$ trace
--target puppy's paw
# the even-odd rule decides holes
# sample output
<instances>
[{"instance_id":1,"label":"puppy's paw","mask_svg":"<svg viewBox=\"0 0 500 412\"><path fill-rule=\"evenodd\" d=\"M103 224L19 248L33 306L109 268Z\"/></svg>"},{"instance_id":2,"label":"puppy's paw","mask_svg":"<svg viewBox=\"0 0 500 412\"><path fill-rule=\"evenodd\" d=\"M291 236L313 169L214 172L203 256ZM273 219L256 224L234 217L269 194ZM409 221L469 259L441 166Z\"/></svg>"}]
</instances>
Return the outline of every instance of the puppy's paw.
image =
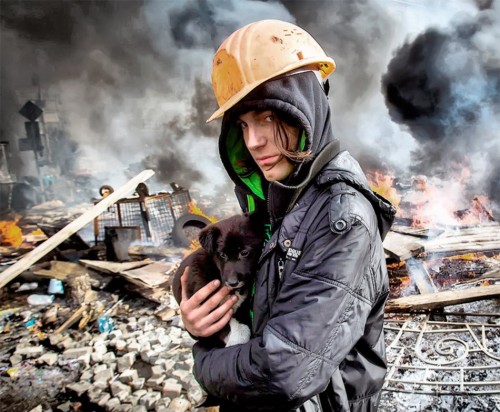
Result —
<instances>
[{"instance_id":1,"label":"puppy's paw","mask_svg":"<svg viewBox=\"0 0 500 412\"><path fill-rule=\"evenodd\" d=\"M246 325L239 323L236 319L231 319L229 324L230 328L230 332L224 340L226 347L245 343L249 341L251 333L250 328Z\"/></svg>"}]
</instances>

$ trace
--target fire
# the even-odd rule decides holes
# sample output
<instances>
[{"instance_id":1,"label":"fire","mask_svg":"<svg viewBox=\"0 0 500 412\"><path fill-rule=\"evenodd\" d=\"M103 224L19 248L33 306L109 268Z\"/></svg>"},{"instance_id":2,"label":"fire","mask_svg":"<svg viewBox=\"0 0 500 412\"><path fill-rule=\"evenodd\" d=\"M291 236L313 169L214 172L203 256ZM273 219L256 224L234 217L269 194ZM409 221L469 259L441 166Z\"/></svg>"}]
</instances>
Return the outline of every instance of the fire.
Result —
<instances>
[{"instance_id":1,"label":"fire","mask_svg":"<svg viewBox=\"0 0 500 412\"><path fill-rule=\"evenodd\" d=\"M17 224L18 219L12 221L0 221L0 245L7 246L11 246L18 247L22 244L23 240L22 231L20 227Z\"/></svg>"},{"instance_id":2,"label":"fire","mask_svg":"<svg viewBox=\"0 0 500 412\"><path fill-rule=\"evenodd\" d=\"M217 219L213 216L209 216L204 213L193 201L190 201L188 205L188 212L194 214L202 216L206 218L212 223L216 223L217 221Z\"/></svg>"},{"instance_id":3,"label":"fire","mask_svg":"<svg viewBox=\"0 0 500 412\"><path fill-rule=\"evenodd\" d=\"M367 175L370 185L373 191L380 195L384 197L392 203L394 207L398 208L400 202L401 196L397 192L396 188L393 188L394 176L390 175L385 175L378 171L373 172L368 172Z\"/></svg>"},{"instance_id":4,"label":"fire","mask_svg":"<svg viewBox=\"0 0 500 412\"><path fill-rule=\"evenodd\" d=\"M198 239L193 239L190 244L188 249L186 249L183 253L184 257L188 256L188 255L202 247Z\"/></svg>"},{"instance_id":5,"label":"fire","mask_svg":"<svg viewBox=\"0 0 500 412\"><path fill-rule=\"evenodd\" d=\"M212 223L216 223L217 219L213 216L209 216L204 213L192 200L188 205L188 212L194 214L202 216L206 218ZM183 253L184 257L185 257L200 248L201 246L198 239L196 238L191 241L191 242L188 249L186 249Z\"/></svg>"},{"instance_id":6,"label":"fire","mask_svg":"<svg viewBox=\"0 0 500 412\"><path fill-rule=\"evenodd\" d=\"M465 211L463 213L459 213L459 217L462 223L467 224L474 224L494 221L493 215L490 206L490 202L487 196L481 195L483 196L476 196L472 199L470 207Z\"/></svg>"}]
</instances>

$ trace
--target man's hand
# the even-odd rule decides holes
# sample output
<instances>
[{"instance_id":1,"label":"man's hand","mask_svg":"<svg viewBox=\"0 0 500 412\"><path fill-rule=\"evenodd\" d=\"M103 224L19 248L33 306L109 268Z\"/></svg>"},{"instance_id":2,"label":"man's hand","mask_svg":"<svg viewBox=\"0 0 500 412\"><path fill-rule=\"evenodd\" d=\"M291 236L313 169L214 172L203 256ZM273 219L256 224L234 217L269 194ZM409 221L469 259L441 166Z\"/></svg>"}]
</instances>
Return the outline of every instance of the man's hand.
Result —
<instances>
[{"instance_id":1,"label":"man's hand","mask_svg":"<svg viewBox=\"0 0 500 412\"><path fill-rule=\"evenodd\" d=\"M222 329L229 321L233 313L232 307L237 302L237 296L228 296L231 290L225 286L219 289L220 285L220 281L216 280L211 282L198 291L189 299L186 294L188 268L186 268L181 278L182 298L180 305L180 309L182 320L186 329L191 335L199 337L207 337L212 335Z\"/></svg>"}]
</instances>

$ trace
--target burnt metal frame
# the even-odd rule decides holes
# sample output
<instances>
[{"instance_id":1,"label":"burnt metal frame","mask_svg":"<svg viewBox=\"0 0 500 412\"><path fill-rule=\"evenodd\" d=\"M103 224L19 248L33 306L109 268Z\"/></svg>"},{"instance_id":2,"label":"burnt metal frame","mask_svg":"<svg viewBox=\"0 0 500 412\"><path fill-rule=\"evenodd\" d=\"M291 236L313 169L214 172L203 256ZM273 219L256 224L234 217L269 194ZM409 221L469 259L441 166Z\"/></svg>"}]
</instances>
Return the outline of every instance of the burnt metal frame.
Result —
<instances>
[{"instance_id":1,"label":"burnt metal frame","mask_svg":"<svg viewBox=\"0 0 500 412\"><path fill-rule=\"evenodd\" d=\"M391 342L387 342L388 371L383 389L389 391L429 395L475 395L500 394L500 367L500 352L494 353L488 349L487 331L500 331L500 324L432 321L430 313L423 315L401 315L396 319L386 318L384 327L385 331L394 331L396 335ZM475 371L483 371L487 374L495 375L493 380L469 381L465 379L467 373ZM444 334L446 335L433 343L433 347L423 348L428 336ZM500 314L471 314L453 313L452 316L485 316L500 317ZM469 365L470 355L476 356L484 365ZM424 375L415 379L404 378L405 373L412 372ZM408 338L407 342L415 342L412 348L401 339L406 334L412 334L414 338ZM458 380L444 380L440 375L450 374ZM462 349L460 354L454 352L453 344Z\"/></svg>"},{"instance_id":2,"label":"burnt metal frame","mask_svg":"<svg viewBox=\"0 0 500 412\"><path fill-rule=\"evenodd\" d=\"M121 199L109 208L106 212L95 218L93 224L95 244L104 241L104 226L134 226L139 223L141 234L141 238L146 241L150 241L155 244L159 244L165 240L166 232L170 233L179 217L188 212L191 197L188 190L183 189L170 193L161 193L141 198L142 197L127 198ZM155 206L157 202L164 203L167 207L161 211L166 215L161 217L156 213ZM128 209L127 211L127 205L136 206Z\"/></svg>"}]
</instances>

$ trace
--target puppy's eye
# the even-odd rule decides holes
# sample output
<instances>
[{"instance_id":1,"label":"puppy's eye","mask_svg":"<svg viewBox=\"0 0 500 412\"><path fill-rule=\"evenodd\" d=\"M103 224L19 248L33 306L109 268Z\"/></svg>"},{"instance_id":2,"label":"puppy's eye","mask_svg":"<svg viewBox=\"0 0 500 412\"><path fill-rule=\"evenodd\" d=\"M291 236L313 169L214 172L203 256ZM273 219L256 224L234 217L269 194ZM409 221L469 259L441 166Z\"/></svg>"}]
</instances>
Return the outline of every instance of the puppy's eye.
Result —
<instances>
[{"instance_id":1,"label":"puppy's eye","mask_svg":"<svg viewBox=\"0 0 500 412\"><path fill-rule=\"evenodd\" d=\"M221 252L218 252L219 258L225 261L229 258L228 257L225 253Z\"/></svg>"},{"instance_id":2,"label":"puppy's eye","mask_svg":"<svg viewBox=\"0 0 500 412\"><path fill-rule=\"evenodd\" d=\"M240 257L247 257L249 255L249 251L247 250L241 250L239 254L240 254Z\"/></svg>"}]
</instances>

